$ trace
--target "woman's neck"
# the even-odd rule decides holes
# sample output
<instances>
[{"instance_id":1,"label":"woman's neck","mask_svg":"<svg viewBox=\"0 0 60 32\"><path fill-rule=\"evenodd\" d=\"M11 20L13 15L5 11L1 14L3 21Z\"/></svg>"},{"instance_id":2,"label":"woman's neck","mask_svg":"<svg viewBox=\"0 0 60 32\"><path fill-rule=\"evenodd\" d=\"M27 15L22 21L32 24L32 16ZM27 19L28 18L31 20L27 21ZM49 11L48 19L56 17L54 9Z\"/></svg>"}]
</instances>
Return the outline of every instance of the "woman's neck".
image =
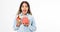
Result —
<instances>
[{"instance_id":1,"label":"woman's neck","mask_svg":"<svg viewBox=\"0 0 60 32\"><path fill-rule=\"evenodd\" d=\"M24 14L22 15L28 15L26 14L28 13Z\"/></svg>"}]
</instances>

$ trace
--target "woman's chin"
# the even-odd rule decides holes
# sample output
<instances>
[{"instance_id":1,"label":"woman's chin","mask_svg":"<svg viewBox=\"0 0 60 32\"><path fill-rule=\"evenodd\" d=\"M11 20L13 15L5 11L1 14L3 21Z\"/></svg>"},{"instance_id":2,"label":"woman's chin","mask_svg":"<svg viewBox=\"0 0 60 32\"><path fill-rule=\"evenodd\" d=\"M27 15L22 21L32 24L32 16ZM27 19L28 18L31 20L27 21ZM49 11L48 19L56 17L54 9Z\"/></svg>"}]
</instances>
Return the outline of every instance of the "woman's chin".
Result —
<instances>
[{"instance_id":1,"label":"woman's chin","mask_svg":"<svg viewBox=\"0 0 60 32\"><path fill-rule=\"evenodd\" d=\"M26 15L28 13L25 12L22 14Z\"/></svg>"}]
</instances>

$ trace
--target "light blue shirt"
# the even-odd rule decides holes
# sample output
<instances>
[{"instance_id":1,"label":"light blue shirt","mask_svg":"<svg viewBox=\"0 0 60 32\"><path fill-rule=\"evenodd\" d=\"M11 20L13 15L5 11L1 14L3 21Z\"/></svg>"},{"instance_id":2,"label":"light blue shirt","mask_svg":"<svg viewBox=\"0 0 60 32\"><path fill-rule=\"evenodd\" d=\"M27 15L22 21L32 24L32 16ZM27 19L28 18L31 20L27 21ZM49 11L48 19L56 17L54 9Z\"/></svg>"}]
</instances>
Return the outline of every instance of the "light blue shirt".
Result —
<instances>
[{"instance_id":1,"label":"light blue shirt","mask_svg":"<svg viewBox=\"0 0 60 32\"><path fill-rule=\"evenodd\" d=\"M15 31L20 32L33 32L37 29L36 28L35 24L36 26L35 21L33 17L33 16L27 13L26 15L28 18L30 22L28 23L30 23L28 27L27 27L22 24L18 27L16 25L16 18L15 16L14 23L13 27ZM21 16L22 16L22 12L21 14L18 15Z\"/></svg>"}]
</instances>

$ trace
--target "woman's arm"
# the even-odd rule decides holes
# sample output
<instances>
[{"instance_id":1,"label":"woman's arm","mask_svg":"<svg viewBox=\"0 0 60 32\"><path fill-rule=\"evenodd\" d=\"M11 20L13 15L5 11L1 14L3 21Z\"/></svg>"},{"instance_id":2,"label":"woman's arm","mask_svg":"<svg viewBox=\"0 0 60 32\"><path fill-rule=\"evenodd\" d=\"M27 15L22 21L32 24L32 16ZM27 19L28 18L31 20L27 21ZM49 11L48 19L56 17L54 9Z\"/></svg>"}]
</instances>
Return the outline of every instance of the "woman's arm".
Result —
<instances>
[{"instance_id":1,"label":"woman's arm","mask_svg":"<svg viewBox=\"0 0 60 32\"><path fill-rule=\"evenodd\" d=\"M13 24L14 22L13 26L14 30L18 30L20 28L16 26L17 23L16 18L18 17L15 16L14 20Z\"/></svg>"},{"instance_id":2,"label":"woman's arm","mask_svg":"<svg viewBox=\"0 0 60 32\"><path fill-rule=\"evenodd\" d=\"M31 24L31 26L30 24L28 28L32 31L35 31L36 30L36 26L34 18L32 16L31 21L32 19Z\"/></svg>"}]
</instances>

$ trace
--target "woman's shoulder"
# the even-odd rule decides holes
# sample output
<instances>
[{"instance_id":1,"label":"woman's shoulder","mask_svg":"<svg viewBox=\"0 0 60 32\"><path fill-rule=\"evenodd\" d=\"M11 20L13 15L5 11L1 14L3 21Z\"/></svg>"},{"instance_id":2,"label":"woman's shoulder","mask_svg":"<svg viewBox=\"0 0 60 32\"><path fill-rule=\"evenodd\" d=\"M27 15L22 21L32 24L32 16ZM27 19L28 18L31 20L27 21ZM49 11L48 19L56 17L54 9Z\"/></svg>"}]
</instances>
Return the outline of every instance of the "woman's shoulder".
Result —
<instances>
[{"instance_id":1,"label":"woman's shoulder","mask_svg":"<svg viewBox=\"0 0 60 32\"><path fill-rule=\"evenodd\" d=\"M34 18L33 15L29 14L28 15L29 18Z\"/></svg>"},{"instance_id":2,"label":"woman's shoulder","mask_svg":"<svg viewBox=\"0 0 60 32\"><path fill-rule=\"evenodd\" d=\"M28 16L32 17L31 13L30 15L29 13Z\"/></svg>"}]
</instances>

